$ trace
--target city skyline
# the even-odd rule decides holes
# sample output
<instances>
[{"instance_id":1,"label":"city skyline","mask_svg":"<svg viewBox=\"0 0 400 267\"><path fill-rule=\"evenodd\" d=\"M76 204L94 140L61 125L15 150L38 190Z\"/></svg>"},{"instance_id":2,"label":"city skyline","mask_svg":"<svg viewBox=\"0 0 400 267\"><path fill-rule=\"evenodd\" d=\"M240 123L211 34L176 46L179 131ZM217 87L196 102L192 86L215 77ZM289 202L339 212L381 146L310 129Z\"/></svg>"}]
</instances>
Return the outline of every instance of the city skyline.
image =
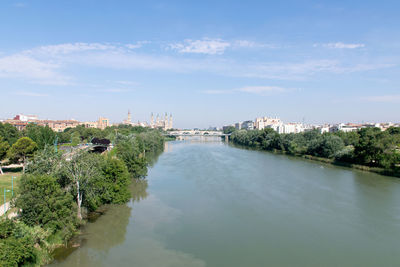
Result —
<instances>
[{"instance_id":1,"label":"city skyline","mask_svg":"<svg viewBox=\"0 0 400 267\"><path fill-rule=\"evenodd\" d=\"M219 126L263 116L279 116L283 121L314 123L361 122L399 122L400 86L399 69L400 27L396 12L400 7L397 1L363 1L363 5L355 3L320 1L287 1L283 3L252 1L242 4L238 1L206 1L188 4L180 1L149 1L145 3L93 1L71 1L67 3L47 1L3 1L0 16L1 23L8 26L0 29L0 34L6 37L0 45L0 91L1 95L0 118L8 118L20 113L37 115L42 118L88 121L103 115L113 122L122 121L130 109L133 121L148 121L152 111L165 111L174 114L174 125L179 128Z\"/></svg>"}]
</instances>

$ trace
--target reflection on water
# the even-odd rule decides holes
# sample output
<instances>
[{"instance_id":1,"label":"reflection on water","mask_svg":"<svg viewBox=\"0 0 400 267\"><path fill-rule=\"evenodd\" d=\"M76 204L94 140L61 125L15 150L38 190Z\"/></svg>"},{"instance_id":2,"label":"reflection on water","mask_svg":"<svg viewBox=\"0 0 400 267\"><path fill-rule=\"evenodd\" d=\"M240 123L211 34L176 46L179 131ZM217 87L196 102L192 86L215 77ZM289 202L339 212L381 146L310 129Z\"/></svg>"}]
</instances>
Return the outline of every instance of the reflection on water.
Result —
<instances>
[{"instance_id":1,"label":"reflection on water","mask_svg":"<svg viewBox=\"0 0 400 267\"><path fill-rule=\"evenodd\" d=\"M179 141L169 142L166 151L149 171L148 180L135 180L132 185L133 199L127 206L113 206L93 224L88 224L83 234L86 243L63 261L57 262L53 266L74 266L91 267L110 266L169 267L173 266L190 267L207 267L315 266L397 266L400 261L398 246L400 233L400 179L396 179L271 153L240 149L225 144L218 138L210 139L196 137Z\"/></svg>"},{"instance_id":2,"label":"reflection on water","mask_svg":"<svg viewBox=\"0 0 400 267\"><path fill-rule=\"evenodd\" d=\"M71 240L66 248L57 249L54 253L55 260L51 266L102 266L101 260L101 255L108 252L111 248L124 242L126 237L126 232L132 208L130 205L107 205L101 208L102 215L92 222L82 227L81 234L77 235ZM133 179L130 187L132 198L130 204L144 200L148 195L147 191L148 184L146 179Z\"/></svg>"},{"instance_id":3,"label":"reflection on water","mask_svg":"<svg viewBox=\"0 0 400 267\"><path fill-rule=\"evenodd\" d=\"M146 179L133 179L132 184L131 182L130 188L132 196L132 200L135 202L139 202L141 200L145 199L148 195L147 191L148 183Z\"/></svg>"},{"instance_id":4,"label":"reflection on water","mask_svg":"<svg viewBox=\"0 0 400 267\"><path fill-rule=\"evenodd\" d=\"M220 143L222 139L220 138L222 137L214 136L178 136L177 139L178 141L182 141L192 143Z\"/></svg>"}]
</instances>

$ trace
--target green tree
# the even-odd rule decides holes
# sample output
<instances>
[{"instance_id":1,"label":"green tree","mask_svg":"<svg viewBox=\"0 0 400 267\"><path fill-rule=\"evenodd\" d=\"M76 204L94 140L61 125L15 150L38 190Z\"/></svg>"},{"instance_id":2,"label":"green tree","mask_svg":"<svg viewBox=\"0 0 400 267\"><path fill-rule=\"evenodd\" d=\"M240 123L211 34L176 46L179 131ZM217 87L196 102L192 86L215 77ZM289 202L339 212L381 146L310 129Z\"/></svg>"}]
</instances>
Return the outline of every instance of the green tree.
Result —
<instances>
[{"instance_id":1,"label":"green tree","mask_svg":"<svg viewBox=\"0 0 400 267\"><path fill-rule=\"evenodd\" d=\"M56 137L56 134L50 127L46 126L41 126L34 124L29 124L24 130L23 134L28 137L32 139L33 141L37 143L39 149L43 149L46 145L53 145Z\"/></svg>"},{"instance_id":2,"label":"green tree","mask_svg":"<svg viewBox=\"0 0 400 267\"><path fill-rule=\"evenodd\" d=\"M76 219L75 215L76 209L73 198L69 193L61 189L55 178L47 175L23 175L19 182L19 196L15 201L14 205L19 209L19 219L29 226L40 226L51 231L51 233L62 232L62 237L70 237L72 234L76 226Z\"/></svg>"},{"instance_id":3,"label":"green tree","mask_svg":"<svg viewBox=\"0 0 400 267\"><path fill-rule=\"evenodd\" d=\"M104 188L106 188L101 197L102 204L110 204L108 203L121 204L127 202L131 196L128 187L130 183L130 175L126 166L123 161L119 159L106 156L102 165L101 171L104 178L102 181L104 184Z\"/></svg>"},{"instance_id":4,"label":"green tree","mask_svg":"<svg viewBox=\"0 0 400 267\"><path fill-rule=\"evenodd\" d=\"M21 266L32 265L36 263L37 257L36 251L33 244L30 239L25 237L23 238L17 238L13 236L6 239L0 239L0 266Z\"/></svg>"},{"instance_id":5,"label":"green tree","mask_svg":"<svg viewBox=\"0 0 400 267\"><path fill-rule=\"evenodd\" d=\"M2 165L2 161L6 158L7 154L7 150L8 151L10 147L7 141L3 141L3 137L0 136L0 174L3 175Z\"/></svg>"},{"instance_id":6,"label":"green tree","mask_svg":"<svg viewBox=\"0 0 400 267\"><path fill-rule=\"evenodd\" d=\"M8 123L2 124L4 123L0 123L0 136L3 137L4 140L8 142L10 146L16 142L21 136L21 133L12 125Z\"/></svg>"},{"instance_id":7,"label":"green tree","mask_svg":"<svg viewBox=\"0 0 400 267\"><path fill-rule=\"evenodd\" d=\"M225 127L223 131L224 134L230 134L236 131L236 128L233 126L227 126L229 127Z\"/></svg>"},{"instance_id":8,"label":"green tree","mask_svg":"<svg viewBox=\"0 0 400 267\"><path fill-rule=\"evenodd\" d=\"M23 172L25 172L26 163L28 158L32 157L34 153L37 149L37 144L28 137L23 137L19 139L18 140L18 141L12 145L8 152L8 157L11 159L24 162L23 163Z\"/></svg>"},{"instance_id":9,"label":"green tree","mask_svg":"<svg viewBox=\"0 0 400 267\"><path fill-rule=\"evenodd\" d=\"M59 176L57 175L59 172L61 167L62 155L60 152L56 152L53 146L45 146L43 150L36 151L32 159L28 161L26 168L26 173L35 174Z\"/></svg>"},{"instance_id":10,"label":"green tree","mask_svg":"<svg viewBox=\"0 0 400 267\"><path fill-rule=\"evenodd\" d=\"M70 182L77 206L77 218L82 221L82 203L84 199L88 206L96 207L98 203L96 191L100 190L98 187L94 186L101 177L99 162L97 155L90 154L85 151L79 151L74 154L69 161L64 161L62 164L62 172L67 178Z\"/></svg>"},{"instance_id":11,"label":"green tree","mask_svg":"<svg viewBox=\"0 0 400 267\"><path fill-rule=\"evenodd\" d=\"M71 143L73 146L77 146L81 141L81 137L79 133L80 132L73 132L71 135Z\"/></svg>"},{"instance_id":12,"label":"green tree","mask_svg":"<svg viewBox=\"0 0 400 267\"><path fill-rule=\"evenodd\" d=\"M124 161L129 171L133 176L135 178L144 178L147 174L147 161L144 154L145 149L142 143L135 136L131 136L117 141L116 150L117 157Z\"/></svg>"}]
</instances>

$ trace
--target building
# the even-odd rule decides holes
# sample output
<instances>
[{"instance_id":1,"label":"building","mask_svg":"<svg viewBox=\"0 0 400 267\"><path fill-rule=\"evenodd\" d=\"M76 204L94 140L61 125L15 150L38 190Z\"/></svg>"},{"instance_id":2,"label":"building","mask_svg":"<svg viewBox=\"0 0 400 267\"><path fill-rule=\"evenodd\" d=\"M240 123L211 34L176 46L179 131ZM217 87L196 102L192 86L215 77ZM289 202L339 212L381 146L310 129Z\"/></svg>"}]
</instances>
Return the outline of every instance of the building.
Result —
<instances>
[{"instance_id":1,"label":"building","mask_svg":"<svg viewBox=\"0 0 400 267\"><path fill-rule=\"evenodd\" d=\"M256 118L254 124L255 129L261 130L268 127L269 128L277 129L282 123L282 121L278 118L262 117L258 117L260 118Z\"/></svg>"},{"instance_id":2,"label":"building","mask_svg":"<svg viewBox=\"0 0 400 267\"><path fill-rule=\"evenodd\" d=\"M123 122L124 125L133 125L132 121L132 117L130 111L131 110L128 110L128 114L127 117Z\"/></svg>"},{"instance_id":3,"label":"building","mask_svg":"<svg viewBox=\"0 0 400 267\"><path fill-rule=\"evenodd\" d=\"M338 131L349 132L353 131L357 131L357 130L362 128L362 124L346 123L348 124L340 123L338 126Z\"/></svg>"},{"instance_id":4,"label":"building","mask_svg":"<svg viewBox=\"0 0 400 267\"><path fill-rule=\"evenodd\" d=\"M31 121L36 121L38 120L38 116L36 115L27 115L20 114L16 115L13 119L13 120L26 122Z\"/></svg>"},{"instance_id":5,"label":"building","mask_svg":"<svg viewBox=\"0 0 400 267\"><path fill-rule=\"evenodd\" d=\"M25 128L29 123L29 122L17 120L6 120L4 121L3 122L3 123L7 123L12 125L17 128L17 130L21 131L25 129Z\"/></svg>"},{"instance_id":6,"label":"building","mask_svg":"<svg viewBox=\"0 0 400 267\"><path fill-rule=\"evenodd\" d=\"M100 117L97 122L97 128L104 130L105 128L110 126L109 120L108 118Z\"/></svg>"},{"instance_id":7,"label":"building","mask_svg":"<svg viewBox=\"0 0 400 267\"><path fill-rule=\"evenodd\" d=\"M38 125L42 126L46 126L50 127L53 131L58 132L63 132L65 129L70 128L74 128L81 124L81 122L71 119L73 120L39 120L35 123Z\"/></svg>"},{"instance_id":8,"label":"building","mask_svg":"<svg viewBox=\"0 0 400 267\"><path fill-rule=\"evenodd\" d=\"M166 112L164 118L160 117L158 113L154 122L154 118L153 113L151 113L150 127L153 128L160 128L164 130L168 130L173 128L173 119L172 114L170 114L169 118L167 113Z\"/></svg>"},{"instance_id":9,"label":"building","mask_svg":"<svg viewBox=\"0 0 400 267\"><path fill-rule=\"evenodd\" d=\"M254 128L254 122L250 120L246 121L245 120L242 124L241 122L241 129L249 130L253 130Z\"/></svg>"},{"instance_id":10,"label":"building","mask_svg":"<svg viewBox=\"0 0 400 267\"><path fill-rule=\"evenodd\" d=\"M86 128L97 128L97 122L84 122L82 125Z\"/></svg>"}]
</instances>

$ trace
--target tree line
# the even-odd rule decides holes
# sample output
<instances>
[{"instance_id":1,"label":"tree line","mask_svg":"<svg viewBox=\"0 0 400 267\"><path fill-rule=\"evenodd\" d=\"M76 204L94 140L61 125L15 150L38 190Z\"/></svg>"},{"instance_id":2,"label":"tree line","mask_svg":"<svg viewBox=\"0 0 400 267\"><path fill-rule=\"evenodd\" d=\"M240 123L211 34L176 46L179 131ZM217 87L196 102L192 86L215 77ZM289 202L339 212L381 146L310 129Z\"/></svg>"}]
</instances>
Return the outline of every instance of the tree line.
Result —
<instances>
[{"instance_id":1,"label":"tree line","mask_svg":"<svg viewBox=\"0 0 400 267\"><path fill-rule=\"evenodd\" d=\"M283 134L279 134L271 128L267 128L263 130L244 130L234 131L230 137L230 139L233 143L249 147L253 147L271 151L277 150L294 155L307 155L329 159L333 162L338 162L361 165L371 167L376 167L384 169L388 174L399 174L400 170L400 128L396 127L392 127L384 131L378 128L363 128L356 131L349 132L321 133L317 130L308 131L300 133Z\"/></svg>"},{"instance_id":2,"label":"tree line","mask_svg":"<svg viewBox=\"0 0 400 267\"><path fill-rule=\"evenodd\" d=\"M18 215L15 219L0 219L0 266L42 265L51 259L50 254L57 244L65 243L74 235L89 213L97 209L103 204L122 204L127 202L131 197L129 186L134 179L144 179L147 174L147 168L152 156L163 150L164 138L159 130L128 126L110 127L103 130L93 129L87 130L83 128L73 129L68 129L62 134L69 137L78 136L80 142L87 142L93 138L110 138L114 144L114 148L110 152L103 154L90 153L86 150L77 149L67 155L53 147L54 140L61 134L52 132L50 128L35 125L22 132L16 132L8 126L0 124L0 137L6 148L5 156L11 158L18 151L20 156L19 160L24 162L24 172L19 181L19 188L16 196L12 201L12 206L16 208Z\"/></svg>"}]
</instances>

